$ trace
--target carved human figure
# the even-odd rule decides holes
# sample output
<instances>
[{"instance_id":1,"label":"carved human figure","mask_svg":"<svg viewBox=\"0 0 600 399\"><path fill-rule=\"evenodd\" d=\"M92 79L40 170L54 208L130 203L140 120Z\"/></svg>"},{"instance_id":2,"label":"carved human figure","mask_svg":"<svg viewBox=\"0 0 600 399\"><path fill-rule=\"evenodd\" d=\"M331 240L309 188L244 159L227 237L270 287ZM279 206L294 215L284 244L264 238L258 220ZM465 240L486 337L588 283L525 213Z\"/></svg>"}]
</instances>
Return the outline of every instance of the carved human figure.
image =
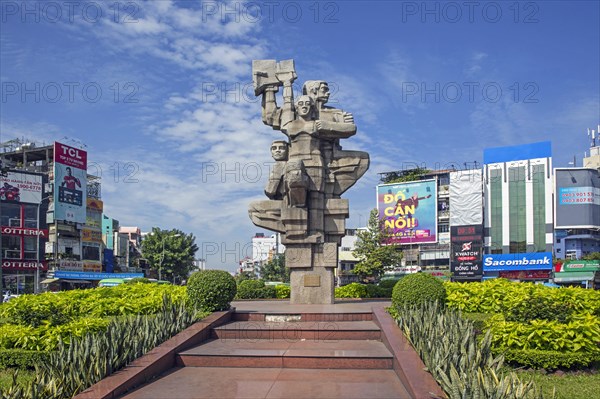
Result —
<instances>
[{"instance_id":1,"label":"carved human figure","mask_svg":"<svg viewBox=\"0 0 600 399\"><path fill-rule=\"evenodd\" d=\"M289 152L289 145L287 141L283 140L274 140L271 145L271 154L275 162L270 173L269 179L265 188L265 195L272 200L282 200L285 194L284 179L286 164Z\"/></svg>"}]
</instances>

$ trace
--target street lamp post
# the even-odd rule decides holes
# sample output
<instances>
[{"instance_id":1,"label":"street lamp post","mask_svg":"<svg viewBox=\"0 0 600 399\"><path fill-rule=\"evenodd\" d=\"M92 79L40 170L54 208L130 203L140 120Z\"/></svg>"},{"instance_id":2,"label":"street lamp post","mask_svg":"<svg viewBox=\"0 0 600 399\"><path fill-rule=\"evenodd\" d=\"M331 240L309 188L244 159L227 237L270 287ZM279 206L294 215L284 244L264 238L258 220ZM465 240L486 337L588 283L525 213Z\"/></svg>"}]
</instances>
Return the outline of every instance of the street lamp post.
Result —
<instances>
[{"instance_id":1,"label":"street lamp post","mask_svg":"<svg viewBox=\"0 0 600 399\"><path fill-rule=\"evenodd\" d=\"M167 238L171 237L176 238L174 237L179 237L182 235L180 234L176 234L172 235L168 235L162 238L162 250L160 259L159 264L159 271L158 280L161 281L162 279L162 266L164 258L165 246L165 242Z\"/></svg>"}]
</instances>

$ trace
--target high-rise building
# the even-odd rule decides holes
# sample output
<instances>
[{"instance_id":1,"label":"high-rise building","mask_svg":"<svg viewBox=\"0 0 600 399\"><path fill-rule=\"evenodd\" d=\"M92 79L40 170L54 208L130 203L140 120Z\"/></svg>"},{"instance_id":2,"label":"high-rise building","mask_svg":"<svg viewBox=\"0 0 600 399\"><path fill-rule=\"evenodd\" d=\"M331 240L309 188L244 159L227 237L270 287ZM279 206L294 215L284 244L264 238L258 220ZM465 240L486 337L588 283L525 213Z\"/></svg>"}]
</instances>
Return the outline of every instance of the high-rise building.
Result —
<instances>
[{"instance_id":1,"label":"high-rise building","mask_svg":"<svg viewBox=\"0 0 600 399\"><path fill-rule=\"evenodd\" d=\"M551 142L540 142L530 144L484 149L484 242L485 254L483 259L484 277L503 277L522 280L549 280L552 266L553 221L553 186Z\"/></svg>"}]
</instances>

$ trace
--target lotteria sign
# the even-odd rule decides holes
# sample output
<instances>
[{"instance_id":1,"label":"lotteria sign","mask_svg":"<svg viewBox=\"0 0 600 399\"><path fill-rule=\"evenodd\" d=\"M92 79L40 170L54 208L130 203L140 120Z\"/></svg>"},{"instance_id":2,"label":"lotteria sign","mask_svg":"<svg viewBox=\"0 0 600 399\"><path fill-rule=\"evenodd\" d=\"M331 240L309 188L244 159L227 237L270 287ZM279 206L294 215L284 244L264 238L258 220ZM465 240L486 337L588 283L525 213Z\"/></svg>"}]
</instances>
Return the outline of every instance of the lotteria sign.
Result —
<instances>
[{"instance_id":1,"label":"lotteria sign","mask_svg":"<svg viewBox=\"0 0 600 399\"><path fill-rule=\"evenodd\" d=\"M552 254L549 252L541 252L539 253L500 254L488 254L483 256L483 268L485 272L496 271L540 270L552 270Z\"/></svg>"},{"instance_id":2,"label":"lotteria sign","mask_svg":"<svg viewBox=\"0 0 600 399\"><path fill-rule=\"evenodd\" d=\"M7 235L31 236L39 236L45 239L48 235L48 229L38 229L24 228L16 227L2 226L1 229L2 234Z\"/></svg>"}]
</instances>

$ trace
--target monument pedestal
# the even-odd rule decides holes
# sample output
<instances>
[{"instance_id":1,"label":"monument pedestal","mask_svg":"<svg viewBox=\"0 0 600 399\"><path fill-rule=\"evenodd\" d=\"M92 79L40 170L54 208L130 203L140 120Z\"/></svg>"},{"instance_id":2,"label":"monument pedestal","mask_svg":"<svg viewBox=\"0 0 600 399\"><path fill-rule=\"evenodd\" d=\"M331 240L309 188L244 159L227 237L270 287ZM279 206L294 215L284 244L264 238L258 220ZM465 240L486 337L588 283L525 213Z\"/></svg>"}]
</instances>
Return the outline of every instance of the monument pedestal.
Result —
<instances>
[{"instance_id":1,"label":"monument pedestal","mask_svg":"<svg viewBox=\"0 0 600 399\"><path fill-rule=\"evenodd\" d=\"M335 299L334 292L335 279L333 268L320 267L292 268L290 276L290 284L292 288L290 300L290 304L333 304Z\"/></svg>"}]
</instances>

